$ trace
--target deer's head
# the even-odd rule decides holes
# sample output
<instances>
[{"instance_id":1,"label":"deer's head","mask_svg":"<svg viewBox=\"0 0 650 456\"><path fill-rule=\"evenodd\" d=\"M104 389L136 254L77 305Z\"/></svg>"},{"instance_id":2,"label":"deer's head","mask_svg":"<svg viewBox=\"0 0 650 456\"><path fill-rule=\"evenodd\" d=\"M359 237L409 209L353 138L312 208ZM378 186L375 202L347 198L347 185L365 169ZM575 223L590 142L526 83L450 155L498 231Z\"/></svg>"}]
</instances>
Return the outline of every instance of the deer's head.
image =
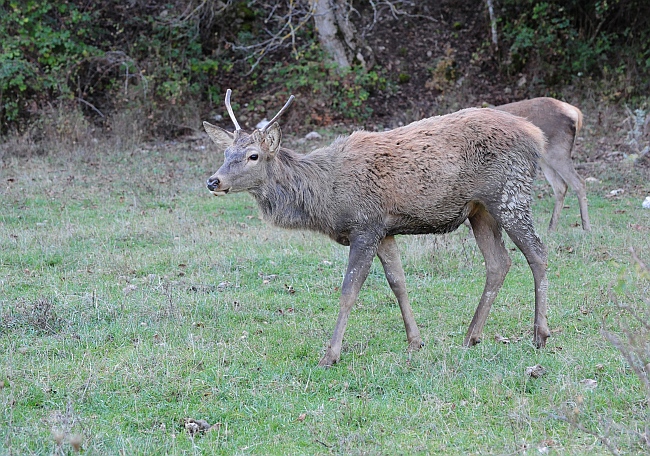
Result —
<instances>
[{"instance_id":1,"label":"deer's head","mask_svg":"<svg viewBox=\"0 0 650 456\"><path fill-rule=\"evenodd\" d=\"M255 130L250 134L243 131L240 127L234 115L230 102L231 90L227 89L225 103L229 114L235 126L235 132L231 133L219 127L206 122L203 123L205 130L218 148L224 150L224 162L217 172L207 180L207 187L215 195L224 195L230 192L238 192L257 188L263 183L267 174L266 168L279 148L282 134L279 125L276 121L288 108L295 98L292 94L284 106L278 113L265 127Z\"/></svg>"}]
</instances>

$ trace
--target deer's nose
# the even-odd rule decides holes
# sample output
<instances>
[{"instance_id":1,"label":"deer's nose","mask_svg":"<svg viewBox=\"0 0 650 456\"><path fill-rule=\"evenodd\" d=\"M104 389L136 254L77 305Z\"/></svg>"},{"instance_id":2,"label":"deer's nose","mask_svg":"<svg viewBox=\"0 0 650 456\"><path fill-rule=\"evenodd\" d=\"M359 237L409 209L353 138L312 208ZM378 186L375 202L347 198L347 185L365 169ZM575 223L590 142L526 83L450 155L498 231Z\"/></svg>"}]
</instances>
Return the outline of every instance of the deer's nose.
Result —
<instances>
[{"instance_id":1,"label":"deer's nose","mask_svg":"<svg viewBox=\"0 0 650 456\"><path fill-rule=\"evenodd\" d=\"M217 177L212 177L207 180L207 187L210 191L214 191L219 187L220 181Z\"/></svg>"}]
</instances>

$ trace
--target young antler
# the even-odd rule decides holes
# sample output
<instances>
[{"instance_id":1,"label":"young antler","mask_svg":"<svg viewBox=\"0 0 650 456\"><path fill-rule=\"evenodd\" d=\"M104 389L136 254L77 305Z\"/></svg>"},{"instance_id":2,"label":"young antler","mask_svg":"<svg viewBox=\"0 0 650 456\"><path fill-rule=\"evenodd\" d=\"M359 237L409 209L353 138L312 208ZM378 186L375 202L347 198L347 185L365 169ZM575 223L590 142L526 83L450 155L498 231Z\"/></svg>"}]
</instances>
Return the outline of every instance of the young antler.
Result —
<instances>
[{"instance_id":1,"label":"young antler","mask_svg":"<svg viewBox=\"0 0 650 456\"><path fill-rule=\"evenodd\" d=\"M260 130L263 134L267 129L267 128L275 122L290 106L294 100L296 98L292 95L291 94L288 100L280 111Z\"/></svg>"},{"instance_id":2,"label":"young antler","mask_svg":"<svg viewBox=\"0 0 650 456\"><path fill-rule=\"evenodd\" d=\"M231 106L230 100L232 92L232 90L231 89L227 89L225 100L225 105L229 114L229 115L235 126L236 131L241 130L241 128L235 117L234 113Z\"/></svg>"}]
</instances>

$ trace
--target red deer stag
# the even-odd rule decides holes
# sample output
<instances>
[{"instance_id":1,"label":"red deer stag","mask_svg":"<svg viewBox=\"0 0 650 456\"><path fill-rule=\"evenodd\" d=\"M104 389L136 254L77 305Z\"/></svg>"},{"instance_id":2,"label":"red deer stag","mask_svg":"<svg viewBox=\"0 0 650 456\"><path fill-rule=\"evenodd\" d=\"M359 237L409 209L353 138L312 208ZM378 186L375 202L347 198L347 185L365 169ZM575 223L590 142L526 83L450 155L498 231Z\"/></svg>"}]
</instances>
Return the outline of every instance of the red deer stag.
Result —
<instances>
[{"instance_id":1,"label":"red deer stag","mask_svg":"<svg viewBox=\"0 0 650 456\"><path fill-rule=\"evenodd\" d=\"M331 341L319 365L330 366L339 361L344 333L351 309L366 278L375 254L379 257L389 284L397 299L404 322L410 350L419 349L423 344L406 292L405 278L395 237L401 234L446 233L455 230L468 218L484 258L487 271L485 287L464 341L466 347L478 343L491 306L512 264L502 238L502 227L524 254L532 271L535 287L534 344L543 348L550 333L547 323L547 251L534 229L531 212L531 189L539 156L543 152L545 139L541 130L519 117L490 109L466 109L453 114L421 120L393 130L379 133L360 131L334 141L331 145L303 155L281 147L281 130L276 120L291 104L293 95L268 125L249 134L241 129L232 111L228 89L225 103L235 127L234 134L205 122L204 126L209 136L224 153L224 164L207 181L207 187L215 195L247 191L255 198L265 219L280 227L311 230L323 233L342 245L350 246L348 266L341 289L339 314Z\"/></svg>"},{"instance_id":2,"label":"red deer stag","mask_svg":"<svg viewBox=\"0 0 650 456\"><path fill-rule=\"evenodd\" d=\"M543 131L547 138L546 154L542 156L540 163L543 173L553 189L555 200L555 205L549 225L549 231L555 231L563 207L568 185L577 193L581 217L582 228L587 231L591 229L588 215L586 189L584 181L575 170L571 158L571 152L577 135L582 126L582 112L577 108L567 103L549 97L542 97L501 105L494 108L525 118Z\"/></svg>"}]
</instances>

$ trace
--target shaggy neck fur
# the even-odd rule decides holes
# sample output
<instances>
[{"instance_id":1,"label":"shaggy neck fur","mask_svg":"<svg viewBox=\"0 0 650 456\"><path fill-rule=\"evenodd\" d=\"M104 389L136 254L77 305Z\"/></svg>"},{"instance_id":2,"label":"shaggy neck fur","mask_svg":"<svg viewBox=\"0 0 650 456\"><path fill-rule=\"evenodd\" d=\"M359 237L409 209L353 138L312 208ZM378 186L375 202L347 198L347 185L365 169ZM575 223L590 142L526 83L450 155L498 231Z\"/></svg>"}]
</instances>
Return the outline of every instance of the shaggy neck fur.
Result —
<instances>
[{"instance_id":1,"label":"shaggy neck fur","mask_svg":"<svg viewBox=\"0 0 650 456\"><path fill-rule=\"evenodd\" d=\"M249 191L255 197L265 219L280 227L318 231L331 236L334 230L326 214L333 203L332 194L337 175L336 150L341 141L336 141L332 146L316 150L307 155L302 155L287 149L279 149L269 165L266 182L258 188Z\"/></svg>"}]
</instances>

